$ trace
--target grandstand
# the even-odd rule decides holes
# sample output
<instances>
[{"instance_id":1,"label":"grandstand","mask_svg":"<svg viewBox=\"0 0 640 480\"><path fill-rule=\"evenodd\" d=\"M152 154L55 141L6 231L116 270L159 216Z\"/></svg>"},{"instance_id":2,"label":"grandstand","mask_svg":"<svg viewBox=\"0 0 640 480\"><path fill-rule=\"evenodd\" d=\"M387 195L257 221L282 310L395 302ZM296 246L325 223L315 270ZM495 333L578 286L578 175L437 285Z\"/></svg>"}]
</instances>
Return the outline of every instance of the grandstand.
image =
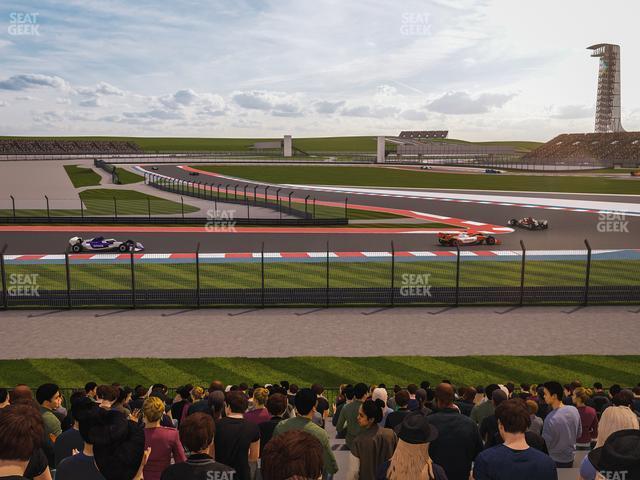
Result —
<instances>
[{"instance_id":1,"label":"grandstand","mask_svg":"<svg viewBox=\"0 0 640 480\"><path fill-rule=\"evenodd\" d=\"M113 141L77 140L57 140L35 139L0 139L0 155L80 155L103 154L131 154L142 153L141 148L133 142Z\"/></svg>"},{"instance_id":2,"label":"grandstand","mask_svg":"<svg viewBox=\"0 0 640 480\"><path fill-rule=\"evenodd\" d=\"M429 130L427 131L402 131L399 136L399 138L406 139L420 139L443 138L447 138L448 134L448 131Z\"/></svg>"},{"instance_id":3,"label":"grandstand","mask_svg":"<svg viewBox=\"0 0 640 480\"><path fill-rule=\"evenodd\" d=\"M607 168L622 167L635 168L640 166L640 132L617 132L613 133L561 134L524 156L521 162L531 164L556 165L580 168Z\"/></svg>"}]
</instances>

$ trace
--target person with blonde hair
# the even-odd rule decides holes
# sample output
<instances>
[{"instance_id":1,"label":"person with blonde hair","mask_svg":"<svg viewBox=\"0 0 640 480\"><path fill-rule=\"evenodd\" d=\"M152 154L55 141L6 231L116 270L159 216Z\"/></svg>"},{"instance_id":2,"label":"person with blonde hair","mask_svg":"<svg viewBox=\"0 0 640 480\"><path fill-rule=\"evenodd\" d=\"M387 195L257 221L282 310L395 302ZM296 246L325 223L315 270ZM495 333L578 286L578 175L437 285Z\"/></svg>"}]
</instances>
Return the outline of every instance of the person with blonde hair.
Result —
<instances>
[{"instance_id":1,"label":"person with blonde hair","mask_svg":"<svg viewBox=\"0 0 640 480\"><path fill-rule=\"evenodd\" d=\"M175 428L163 427L160 423L165 412L165 404L159 397L151 396L144 401L142 410L144 423L145 448L151 448L151 453L144 468L143 472L145 480L160 480L163 471L170 465L172 460L176 463L180 463L186 461L186 456L178 432Z\"/></svg>"},{"instance_id":2,"label":"person with blonde hair","mask_svg":"<svg viewBox=\"0 0 640 480\"><path fill-rule=\"evenodd\" d=\"M271 419L271 415L267 409L266 406L269 396L269 391L265 388L256 388L253 393L253 408L244 414L245 421L246 420L257 425L268 421Z\"/></svg>"},{"instance_id":3,"label":"person with blonde hair","mask_svg":"<svg viewBox=\"0 0 640 480\"><path fill-rule=\"evenodd\" d=\"M438 430L431 425L425 416L418 412L413 412L405 417L397 429L398 437L398 443L390 460L380 466L375 480L403 480L407 479L424 480L447 480L447 475L441 466L433 462L429 454L430 443L438 437Z\"/></svg>"},{"instance_id":4,"label":"person with blonde hair","mask_svg":"<svg viewBox=\"0 0 640 480\"><path fill-rule=\"evenodd\" d=\"M605 409L599 421L597 440L594 448L599 448L603 446L608 438L614 433L623 430L633 429L638 430L640 429L638 418L632 410L625 406L610 406ZM583 461L580 468L580 480L596 480L598 473L587 456Z\"/></svg>"},{"instance_id":5,"label":"person with blonde hair","mask_svg":"<svg viewBox=\"0 0 640 480\"><path fill-rule=\"evenodd\" d=\"M587 405L591 398L592 394L592 390L582 387L578 387L574 389L572 397L573 405L577 408L580 415L582 427L582 433L576 440L576 446L577 450L591 450L592 439L596 439L598 435L598 419L596 410L592 407Z\"/></svg>"}]
</instances>

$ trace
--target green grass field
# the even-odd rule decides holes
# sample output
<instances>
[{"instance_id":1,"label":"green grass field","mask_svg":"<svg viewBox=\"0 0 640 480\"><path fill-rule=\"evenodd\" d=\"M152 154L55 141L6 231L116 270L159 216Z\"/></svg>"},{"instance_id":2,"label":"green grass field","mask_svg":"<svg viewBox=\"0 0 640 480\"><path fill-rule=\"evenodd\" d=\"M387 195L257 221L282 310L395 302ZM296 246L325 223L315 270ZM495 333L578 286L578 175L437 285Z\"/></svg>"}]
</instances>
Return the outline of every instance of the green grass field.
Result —
<instances>
[{"instance_id":1,"label":"green grass field","mask_svg":"<svg viewBox=\"0 0 640 480\"><path fill-rule=\"evenodd\" d=\"M136 174L120 167L116 167L116 171L121 184L130 184L142 182L145 178L143 176Z\"/></svg>"},{"instance_id":2,"label":"green grass field","mask_svg":"<svg viewBox=\"0 0 640 480\"><path fill-rule=\"evenodd\" d=\"M33 359L0 361L0 386L11 387L19 383L25 383L32 387L48 382L54 382L64 388L80 387L89 381L110 384L114 382L131 386L161 383L174 387L187 383L206 386L215 378L227 383L274 383L285 379L301 386L308 386L317 381L327 387L337 387L343 383L364 382L368 384L385 383L389 388L396 384L404 385L429 380L433 385L446 378L458 385L485 385L492 382L539 383L550 380L559 380L562 384L578 379L587 386L598 380L607 386L617 383L624 386L635 386L640 380L640 356L569 355L565 356L476 356L454 357L401 356L357 357L232 358L156 359L135 358L103 359Z\"/></svg>"},{"instance_id":3,"label":"green grass field","mask_svg":"<svg viewBox=\"0 0 640 480\"><path fill-rule=\"evenodd\" d=\"M64 165L65 170L75 188L90 186L100 185L101 178L100 175L95 172L90 168L86 168L75 165Z\"/></svg>"},{"instance_id":4,"label":"green grass field","mask_svg":"<svg viewBox=\"0 0 640 480\"><path fill-rule=\"evenodd\" d=\"M326 286L326 265L323 259L313 262L293 262L271 261L265 260L265 288L322 288ZM390 286L391 260L359 262L330 261L330 286L346 288L386 287ZM261 265L258 261L241 263L200 263L200 284L203 289L261 288ZM196 276L195 263L137 263L136 268L136 288L143 289L179 290L195 288ZM126 262L114 263L72 263L70 269L72 290L98 289L103 290L128 288L130 284L130 265ZM516 287L520 285L520 262L517 256L513 261L461 260L460 287L486 286L489 278L492 286ZM548 261L540 260L527 260L526 265L525 286L583 286L585 279L585 261L569 260ZM640 285L640 260L593 260L590 281L591 286ZM406 262L396 261L395 286L401 287L405 274L430 275L428 283L434 287L455 287L455 261L416 261ZM7 274L38 274L38 286L42 289L66 289L65 266L58 264L16 264L8 263L6 267Z\"/></svg>"},{"instance_id":5,"label":"green grass field","mask_svg":"<svg viewBox=\"0 0 640 480\"><path fill-rule=\"evenodd\" d=\"M330 166L263 166L215 165L203 166L199 165L194 168L247 179L272 183L393 187L492 190L549 192L621 194L640 194L640 182L629 179L617 179L593 177L542 176L512 175L505 174L497 175L441 173L427 171L411 171L399 169L374 167Z\"/></svg>"},{"instance_id":6,"label":"green grass field","mask_svg":"<svg viewBox=\"0 0 640 480\"><path fill-rule=\"evenodd\" d=\"M84 191L79 194L86 208L86 214L93 215L113 215L116 208L119 215L147 215L149 210L149 201L151 208L151 214L179 214L183 211L180 203L157 197L133 190L103 189L90 189ZM183 212L188 213L198 211L197 208L185 203Z\"/></svg>"}]
</instances>

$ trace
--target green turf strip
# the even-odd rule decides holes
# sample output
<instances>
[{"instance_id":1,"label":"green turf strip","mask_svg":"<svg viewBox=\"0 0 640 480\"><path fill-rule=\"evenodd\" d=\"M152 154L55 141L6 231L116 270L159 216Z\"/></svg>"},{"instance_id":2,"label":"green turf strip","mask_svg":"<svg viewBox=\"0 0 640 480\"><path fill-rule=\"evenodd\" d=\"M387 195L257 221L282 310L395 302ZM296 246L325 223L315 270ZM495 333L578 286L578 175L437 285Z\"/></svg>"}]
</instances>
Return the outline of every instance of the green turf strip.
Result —
<instances>
[{"instance_id":1,"label":"green turf strip","mask_svg":"<svg viewBox=\"0 0 640 480\"><path fill-rule=\"evenodd\" d=\"M75 188L90 186L100 185L101 176L89 168L80 167L76 165L64 165L64 168L72 183Z\"/></svg>"},{"instance_id":2,"label":"green turf strip","mask_svg":"<svg viewBox=\"0 0 640 480\"><path fill-rule=\"evenodd\" d=\"M226 358L166 359L127 358L103 360L77 359L33 359L0 361L0 385L8 388L22 382L34 387L47 382L53 382L63 387L79 387L90 381L110 384L115 382L132 387L139 384L163 383L173 387L187 383L206 385L218 378L226 383L274 383L285 379L304 387L318 381L327 387L336 387L342 383L383 383L387 385L417 383L428 379L433 385L445 377L458 385L485 385L491 382L538 383L554 379L564 384L577 379L587 386L598 380L607 386L616 383L626 386L635 386L640 379L640 356L567 355L563 356L476 356L454 357L401 356L361 357Z\"/></svg>"},{"instance_id":3,"label":"green turf strip","mask_svg":"<svg viewBox=\"0 0 640 480\"><path fill-rule=\"evenodd\" d=\"M118 178L121 184L130 184L142 182L144 179L144 177L123 168L116 167L116 173L117 171Z\"/></svg>"},{"instance_id":4,"label":"green turf strip","mask_svg":"<svg viewBox=\"0 0 640 480\"><path fill-rule=\"evenodd\" d=\"M640 182L632 179L623 179L592 177L510 175L506 174L495 175L442 173L418 170L414 171L399 169L372 167L334 166L297 166L215 165L205 166L199 165L195 168L231 176L269 183L390 187L458 189L584 193L640 194Z\"/></svg>"},{"instance_id":5,"label":"green turf strip","mask_svg":"<svg viewBox=\"0 0 640 480\"><path fill-rule=\"evenodd\" d=\"M326 266L322 258L315 262L265 262L265 288L314 288L326 286ZM329 261L330 286L347 288L386 287L390 285L391 264L389 260L360 262ZM519 286L521 265L518 256L512 261L472 260L461 259L460 287L486 286ZM525 286L582 286L585 282L586 262L577 260L527 260L525 271ZM102 290L130 288L130 267L127 262L113 263L72 263L70 267L72 289L98 289ZM259 288L261 284L261 267L259 262L229 263L200 263L200 279L202 288ZM170 289L175 290L195 288L195 263L183 263L167 264L138 262L135 269L136 284L138 288ZM593 260L590 281L591 286L640 285L640 260ZM430 275L429 284L436 287L455 287L455 261L396 261L395 285L400 286L404 279L403 275ZM19 264L7 263L7 274L39 274L38 285L41 289L66 289L64 264Z\"/></svg>"},{"instance_id":6,"label":"green turf strip","mask_svg":"<svg viewBox=\"0 0 640 480\"><path fill-rule=\"evenodd\" d=\"M149 195L133 190L105 189L91 189L83 191L79 194L86 208L86 214L91 215L114 215L116 207L118 215L147 215L149 212L149 203L150 201L151 214L180 214L182 210L181 204L162 198ZM183 212L188 213L198 211L198 209L185 203Z\"/></svg>"}]
</instances>

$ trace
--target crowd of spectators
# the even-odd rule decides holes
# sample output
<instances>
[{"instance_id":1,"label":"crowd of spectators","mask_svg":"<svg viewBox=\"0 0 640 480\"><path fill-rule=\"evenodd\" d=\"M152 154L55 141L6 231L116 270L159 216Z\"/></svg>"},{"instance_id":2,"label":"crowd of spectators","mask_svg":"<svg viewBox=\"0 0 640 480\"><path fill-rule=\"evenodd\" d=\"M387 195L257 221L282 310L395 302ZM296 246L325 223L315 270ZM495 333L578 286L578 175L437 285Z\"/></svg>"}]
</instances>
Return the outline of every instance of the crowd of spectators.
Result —
<instances>
[{"instance_id":1,"label":"crowd of spectators","mask_svg":"<svg viewBox=\"0 0 640 480\"><path fill-rule=\"evenodd\" d=\"M579 480L640 479L640 384L631 390L613 384L606 392L599 382L589 389L577 382L565 385L552 381L539 385L509 383L457 388L445 379L433 388L428 382L389 389L384 385L341 385L334 402L329 401L321 384L302 389L285 381L261 386L227 385L214 380L206 390L198 385L182 385L172 395L165 385L140 386L98 385L92 381L65 400L56 384L42 384L34 391L26 385L18 385L9 391L0 388L0 480L131 480L196 480L304 480L333 479L339 468L326 425L330 416L338 438L346 440L340 447L349 458L341 477L350 480L557 480L558 469L579 468ZM579 449L588 452L579 463L575 457Z\"/></svg>"},{"instance_id":2,"label":"crowd of spectators","mask_svg":"<svg viewBox=\"0 0 640 480\"><path fill-rule=\"evenodd\" d=\"M523 157L522 162L543 163L559 163L580 165L609 166L620 165L634 167L640 166L640 132L618 132L612 133L561 134L527 154Z\"/></svg>"},{"instance_id":3,"label":"crowd of spectators","mask_svg":"<svg viewBox=\"0 0 640 480\"><path fill-rule=\"evenodd\" d=\"M42 139L38 140L26 139L0 139L0 155L46 155L109 154L129 154L142 153L141 148L133 142L117 141L72 140L48 140Z\"/></svg>"}]
</instances>

